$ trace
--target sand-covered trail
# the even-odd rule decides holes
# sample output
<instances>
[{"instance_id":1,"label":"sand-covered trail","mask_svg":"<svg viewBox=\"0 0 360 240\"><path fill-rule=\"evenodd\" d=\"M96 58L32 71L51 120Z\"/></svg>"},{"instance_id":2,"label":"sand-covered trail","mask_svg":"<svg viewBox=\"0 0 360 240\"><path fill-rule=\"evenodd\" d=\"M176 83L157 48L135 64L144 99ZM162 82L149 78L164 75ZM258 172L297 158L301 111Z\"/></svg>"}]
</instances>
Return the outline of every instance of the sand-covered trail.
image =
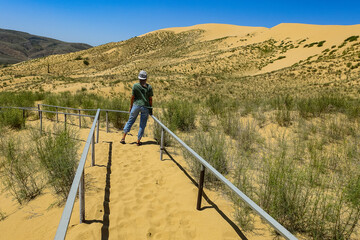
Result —
<instances>
[{"instance_id":1,"label":"sand-covered trail","mask_svg":"<svg viewBox=\"0 0 360 240\"><path fill-rule=\"evenodd\" d=\"M210 204L204 198L201 211L196 211L197 189L190 177L186 173L186 164L181 154L172 153L173 159L164 154L164 161L159 160L159 146L152 138L144 137L142 147L135 144L138 127L136 123L123 145L119 143L121 132L113 130L107 134L102 124L99 142L95 147L96 159L96 166L90 167L91 149L85 167L85 173L86 191L85 200L86 222L79 225L79 204L76 200L66 239L183 239L240 239L240 229L234 225L232 204L220 193L204 189L210 200ZM42 195L20 207L7 193L0 194L1 210L6 212L7 218L0 222L0 239L53 239L64 207L55 205L57 201L50 190L46 190ZM250 239L272 239L271 231L258 222L259 227L263 229L251 234L245 234ZM83 139L81 150L90 130L86 128L79 131L79 138ZM34 127L39 123L33 122Z\"/></svg>"},{"instance_id":2,"label":"sand-covered trail","mask_svg":"<svg viewBox=\"0 0 360 240\"><path fill-rule=\"evenodd\" d=\"M202 211L196 211L197 188L178 166L166 154L163 161L159 161L159 146L150 138L144 138L144 144L139 147L135 145L137 131L133 130L133 136L129 135L125 145L119 143L120 133L116 134L101 133L100 142L96 147L96 166L88 170L90 174L102 179L102 183L97 182L95 187L103 190L96 193L97 202L86 203L86 215L90 224L77 225L71 228L68 235L68 239L120 239L239 239L238 235L228 222L213 208L206 208ZM225 206L230 210L228 203L221 199L219 195L212 194L212 200ZM210 206L205 200L203 206ZM87 201L94 197L90 196L85 200ZM101 171L103 176L97 176Z\"/></svg>"}]
</instances>

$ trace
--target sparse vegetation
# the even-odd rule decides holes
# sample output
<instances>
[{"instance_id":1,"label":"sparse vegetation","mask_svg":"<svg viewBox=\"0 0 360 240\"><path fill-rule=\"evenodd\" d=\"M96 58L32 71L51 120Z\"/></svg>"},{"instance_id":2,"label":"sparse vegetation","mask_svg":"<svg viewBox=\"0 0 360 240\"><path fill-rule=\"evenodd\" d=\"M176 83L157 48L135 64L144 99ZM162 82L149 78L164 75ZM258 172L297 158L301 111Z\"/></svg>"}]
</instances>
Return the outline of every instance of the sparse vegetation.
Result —
<instances>
[{"instance_id":1,"label":"sparse vegetation","mask_svg":"<svg viewBox=\"0 0 360 240\"><path fill-rule=\"evenodd\" d=\"M76 139L75 133L67 127L67 130L54 129L53 134L55 135L50 134L46 136L41 137L34 133L34 140L36 143L36 156L39 160L41 166L44 170L49 184L50 184L54 191L62 200L66 200L68 194L74 178L77 165L77 152L79 144L75 139Z\"/></svg>"},{"instance_id":2,"label":"sparse vegetation","mask_svg":"<svg viewBox=\"0 0 360 240\"><path fill-rule=\"evenodd\" d=\"M189 145L193 149L202 157L207 161L216 169L223 174L227 174L229 170L227 165L229 160L227 154L227 148L226 144L225 139L221 132L209 132L211 133L196 132L193 137L188 139L187 141ZM194 176L198 176L201 169L201 165L199 161L191 155L188 151L184 149L183 153L187 161L191 171ZM219 181L212 173L207 172L205 175L205 185L216 187Z\"/></svg>"},{"instance_id":3,"label":"sparse vegetation","mask_svg":"<svg viewBox=\"0 0 360 240\"><path fill-rule=\"evenodd\" d=\"M34 198L40 194L42 189L41 176L36 174L38 169L38 165L33 157L33 153L31 148L25 148L21 143L20 139L11 137L6 138L1 138L0 146L0 150L2 157L0 160L0 176L5 189L9 191L16 200L21 204Z\"/></svg>"},{"instance_id":4,"label":"sparse vegetation","mask_svg":"<svg viewBox=\"0 0 360 240\"><path fill-rule=\"evenodd\" d=\"M195 125L196 111L193 104L189 103L188 101L176 100L172 100L167 103L163 113L165 124L166 122L168 127L172 130L188 131L195 128Z\"/></svg>"}]
</instances>

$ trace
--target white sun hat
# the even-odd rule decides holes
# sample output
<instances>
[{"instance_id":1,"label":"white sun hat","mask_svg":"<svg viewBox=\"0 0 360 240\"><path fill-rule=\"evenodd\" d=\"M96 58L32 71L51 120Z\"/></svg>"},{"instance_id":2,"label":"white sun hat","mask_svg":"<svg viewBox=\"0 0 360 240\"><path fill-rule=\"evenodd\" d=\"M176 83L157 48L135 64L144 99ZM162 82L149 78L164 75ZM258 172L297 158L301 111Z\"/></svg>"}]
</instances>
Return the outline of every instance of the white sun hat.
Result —
<instances>
[{"instance_id":1,"label":"white sun hat","mask_svg":"<svg viewBox=\"0 0 360 240\"><path fill-rule=\"evenodd\" d=\"M141 80L146 80L147 79L147 75L146 71L142 70L141 70L138 76L138 79Z\"/></svg>"}]
</instances>

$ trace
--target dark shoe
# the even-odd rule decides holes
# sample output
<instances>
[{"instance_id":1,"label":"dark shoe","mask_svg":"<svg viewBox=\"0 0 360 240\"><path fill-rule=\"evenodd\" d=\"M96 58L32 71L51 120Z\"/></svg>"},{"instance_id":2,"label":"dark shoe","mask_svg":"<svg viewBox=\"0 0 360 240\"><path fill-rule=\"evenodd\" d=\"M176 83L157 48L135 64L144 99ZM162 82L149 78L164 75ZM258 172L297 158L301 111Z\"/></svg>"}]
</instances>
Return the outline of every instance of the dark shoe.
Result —
<instances>
[{"instance_id":1,"label":"dark shoe","mask_svg":"<svg viewBox=\"0 0 360 240\"><path fill-rule=\"evenodd\" d=\"M142 144L142 142L137 142L137 146L143 145Z\"/></svg>"},{"instance_id":2,"label":"dark shoe","mask_svg":"<svg viewBox=\"0 0 360 240\"><path fill-rule=\"evenodd\" d=\"M123 144L125 144L125 139L121 139L120 143Z\"/></svg>"}]
</instances>

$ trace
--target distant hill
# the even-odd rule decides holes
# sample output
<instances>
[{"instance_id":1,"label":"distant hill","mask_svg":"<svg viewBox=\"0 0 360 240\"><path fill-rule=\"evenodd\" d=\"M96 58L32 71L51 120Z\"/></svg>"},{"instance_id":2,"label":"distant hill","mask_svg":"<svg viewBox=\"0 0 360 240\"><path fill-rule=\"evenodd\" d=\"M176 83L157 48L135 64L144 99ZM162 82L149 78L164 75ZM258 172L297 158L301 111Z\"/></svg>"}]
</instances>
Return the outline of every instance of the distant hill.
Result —
<instances>
[{"instance_id":1,"label":"distant hill","mask_svg":"<svg viewBox=\"0 0 360 240\"><path fill-rule=\"evenodd\" d=\"M63 54L88 49L92 47L91 45L80 43L70 43L61 41L54 39L33 35L23 32L16 31L12 30L0 29L0 64L4 64L15 63L31 59L57 54Z\"/></svg>"}]
</instances>

